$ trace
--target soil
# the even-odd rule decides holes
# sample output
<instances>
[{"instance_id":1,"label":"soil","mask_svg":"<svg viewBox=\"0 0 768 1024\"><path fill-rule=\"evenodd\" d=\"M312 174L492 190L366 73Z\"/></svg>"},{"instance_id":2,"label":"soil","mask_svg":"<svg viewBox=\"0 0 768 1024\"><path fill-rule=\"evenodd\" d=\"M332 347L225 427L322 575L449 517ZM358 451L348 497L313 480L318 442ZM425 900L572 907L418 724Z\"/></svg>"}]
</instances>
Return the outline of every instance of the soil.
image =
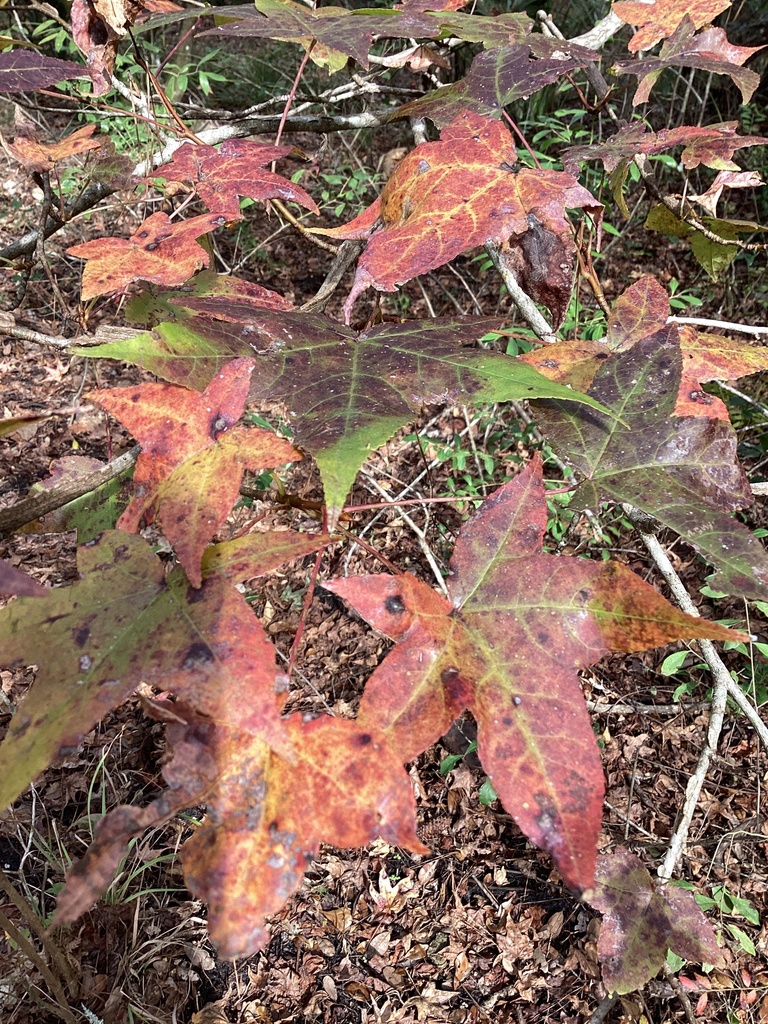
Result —
<instances>
[{"instance_id":1,"label":"soil","mask_svg":"<svg viewBox=\"0 0 768 1024\"><path fill-rule=\"evenodd\" d=\"M693 1020L758 1024L768 1022L767 833L764 805L765 755L744 718L731 711L696 814L679 875L703 895L723 890L748 902L762 917L756 926L723 902L709 913L729 953L726 969L705 971L691 964L613 1003L606 998L595 951L601 919L566 889L548 857L529 844L497 801L486 807L479 798L485 774L472 754L441 775L441 760L467 749L476 732L469 716L408 768L419 803L419 835L432 854L418 857L380 841L360 850L323 849L298 892L273 920L267 949L235 963L219 960L206 935L206 910L185 889L177 852L204 811L197 808L137 840L103 900L74 925L42 937L68 864L83 853L102 814L119 803L146 804L158 792L164 749L163 731L133 698L90 732L76 753L54 764L0 820L1 921L0 1016L5 1024L54 1024L66 1005L74 1021L187 1023L316 1021L324 1024L538 1022L666 1022ZM659 671L669 648L638 656L608 658L582 676L604 762L607 786L602 850L628 845L652 869L661 861L704 741L708 721L706 677L694 667L685 675L693 692L673 697L680 681ZM73 453L107 459L133 442L87 400L94 388L138 383L149 376L121 363L80 359L55 348L0 336L3 411L65 410L35 427L0 440L0 506L11 506L47 475L52 460ZM493 467L476 492L512 475L534 444L531 432L507 408L478 411L433 408L370 459L352 494L353 505L381 500L372 480L396 494L413 482L419 494L469 488L458 459L447 458L424 475L425 462L449 450L468 427L477 452L493 452ZM291 709L353 717L366 679L389 645L329 594L318 589L312 600L292 682ZM72 335L78 328L79 263L64 253L67 246L102 233L128 234L145 211L114 203L70 225L45 247L59 296L39 266L30 274L20 318L34 330ZM410 510L422 539L397 509L354 513L354 528L376 552L434 584L425 549L444 567L469 502ZM330 256L258 214L219 253L221 268L234 264L247 245L275 236L240 273L286 294L297 304L310 298L323 280ZM494 277L468 257L404 289L400 308L408 317L495 310L501 301ZM0 540L0 556L48 587L76 581L74 534L15 534ZM254 601L256 612L284 658L290 650L306 595L309 560L272 574ZM35 187L6 156L0 156L1 188L17 208L0 222L0 244L34 225ZM683 245L662 240L643 262L662 277L698 287L700 274ZM631 247L648 246L648 235L637 229L610 253L605 289L611 299L638 275ZM384 571L379 559L360 546L326 553L319 576ZM234 535L261 514L265 522L301 528L306 516L265 507L237 509L222 536ZM33 676L30 670L0 670L1 723L6 724ZM610 553L656 581L636 540L617 518ZM707 569L678 541L671 551L688 589L697 596ZM313 466L301 464L285 485L308 499L321 496ZM564 553L590 551L590 524L580 520L559 543ZM700 599L709 614L743 620L741 604ZM119 303L104 300L88 321L122 323ZM698 314L724 315L725 288L713 288ZM6 309L18 292L19 274L4 270L0 284ZM744 678L744 659L730 651L727 663ZM382 145L392 149L404 140L395 129ZM296 138L298 147L317 147L314 139ZM343 290L328 312L338 312Z\"/></svg>"}]
</instances>

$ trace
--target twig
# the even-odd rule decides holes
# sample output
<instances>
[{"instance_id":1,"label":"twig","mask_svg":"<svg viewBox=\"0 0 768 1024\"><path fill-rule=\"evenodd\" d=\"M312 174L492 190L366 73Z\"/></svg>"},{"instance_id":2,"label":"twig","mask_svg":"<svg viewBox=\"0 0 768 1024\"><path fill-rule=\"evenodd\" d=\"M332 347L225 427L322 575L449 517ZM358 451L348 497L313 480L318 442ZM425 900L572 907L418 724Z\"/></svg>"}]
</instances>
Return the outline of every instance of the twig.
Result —
<instances>
[{"instance_id":1,"label":"twig","mask_svg":"<svg viewBox=\"0 0 768 1024\"><path fill-rule=\"evenodd\" d=\"M768 326L748 325L713 319L672 315L667 320L668 323L688 324L752 334L759 336L764 335L768 335Z\"/></svg>"},{"instance_id":2,"label":"twig","mask_svg":"<svg viewBox=\"0 0 768 1024\"><path fill-rule=\"evenodd\" d=\"M306 238L315 245L320 248L330 252L335 255L338 251L338 247L317 237L296 217L295 217L279 199L273 198L269 200L282 216L287 220Z\"/></svg>"},{"instance_id":3,"label":"twig","mask_svg":"<svg viewBox=\"0 0 768 1024\"><path fill-rule=\"evenodd\" d=\"M358 257L365 245L364 241L347 239L335 251L334 260L318 292L309 300L300 307L301 311L311 312L323 310L339 285L345 274Z\"/></svg>"},{"instance_id":4,"label":"twig","mask_svg":"<svg viewBox=\"0 0 768 1024\"><path fill-rule=\"evenodd\" d=\"M34 494L7 508L0 510L0 535L11 532L95 489L124 472L136 462L141 447L137 445L98 469L60 487Z\"/></svg>"},{"instance_id":5,"label":"twig","mask_svg":"<svg viewBox=\"0 0 768 1024\"><path fill-rule=\"evenodd\" d=\"M615 993L605 997L593 1013L584 1024L599 1024L603 1021L617 1001L618 997Z\"/></svg>"}]
</instances>

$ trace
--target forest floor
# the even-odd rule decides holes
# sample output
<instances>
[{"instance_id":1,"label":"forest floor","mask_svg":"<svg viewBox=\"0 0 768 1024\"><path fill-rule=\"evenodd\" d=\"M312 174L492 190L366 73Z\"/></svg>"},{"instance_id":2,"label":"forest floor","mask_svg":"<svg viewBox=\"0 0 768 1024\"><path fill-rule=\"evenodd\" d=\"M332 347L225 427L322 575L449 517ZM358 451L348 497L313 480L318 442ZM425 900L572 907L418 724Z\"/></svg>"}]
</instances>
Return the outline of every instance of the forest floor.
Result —
<instances>
[{"instance_id":1,"label":"forest floor","mask_svg":"<svg viewBox=\"0 0 768 1024\"><path fill-rule=\"evenodd\" d=\"M709 916L730 953L723 971L683 965L678 980L661 977L639 992L608 1004L595 953L600 918L566 889L548 857L530 845L498 803L486 807L479 797L485 774L472 753L441 774L441 761L466 751L475 734L468 717L409 768L419 806L419 833L432 855L419 857L380 841L360 850L323 849L298 892L273 920L267 949L235 963L219 960L206 935L206 909L185 889L177 855L196 818L183 816L137 841L104 899L78 922L45 940L59 951L42 973L39 922L48 922L68 864L83 853L102 814L119 803L145 804L158 792L164 749L162 729L131 699L94 729L76 753L52 766L12 808L0 815L1 910L38 952L32 960L8 934L0 935L0 1018L4 1024L48 1024L62 1019L63 1005L78 1022L185 1024L317 1022L324 1024L538 1022L663 1024L694 1020L747 1024L768 1023L768 827L765 809L766 758L746 720L731 710L696 813L680 874L699 894L715 898ZM581 676L604 761L607 784L602 849L629 846L653 870L663 857L708 728L707 683L694 658L673 678L659 672L667 649L607 659ZM72 411L0 440L0 507L11 506L47 475L52 459L74 454L106 460L130 446L128 435L86 401L91 388L134 384L148 376L124 364L73 357L64 350L2 336L0 331L0 392L4 414L55 408ZM471 413L464 408L432 409L370 459L352 494L353 504L381 500L380 487L396 496L410 483L422 495L447 489L475 498L515 472L536 441L512 410L493 408ZM292 708L352 717L366 679L389 646L327 591L314 596L293 678ZM143 214L114 203L51 238L46 250L65 308L39 268L31 277L20 319L37 332L75 334L80 263L64 254L66 246L99 234L127 234ZM354 527L374 549L399 566L433 582L424 547L444 566L460 523L474 505L410 507L415 530L399 509L354 514ZM330 258L287 227L241 272L302 303L318 290ZM472 312L475 298L491 314L499 302L496 283L467 259L456 262L460 279L446 269L407 289L407 316ZM0 539L0 555L48 587L76 581L74 533L32 533ZM283 656L289 651L307 588L308 566L301 562L270 575L254 608ZM21 172L0 154L0 187L9 205L0 222L0 242L11 241L34 222L35 192ZM744 605L733 600L713 604L699 593L707 571L691 550L676 542L672 552L679 572L706 615L744 620ZM360 547L332 550L324 555L320 577L381 570L379 562ZM302 529L311 519L265 506L236 509L222 536L241 530L254 520ZM610 554L661 587L636 539L616 518ZM662 240L652 266L666 279L701 280L683 247ZM0 672L0 727L6 725L33 674ZM612 299L638 275L631 256L612 251L605 290ZM582 519L551 547L570 554L590 551L591 526ZM309 464L299 464L286 485L307 498L320 496L318 477ZM237 241L241 251L274 233L279 223L254 217ZM1 308L10 308L19 279L10 273L0 279ZM105 301L95 318L121 324L117 303ZM739 898L760 914L760 925L741 915L727 897ZM743 657L729 652L728 663L748 685ZM701 315L720 310L720 296L711 289ZM221 259L235 263L235 242Z\"/></svg>"}]
</instances>

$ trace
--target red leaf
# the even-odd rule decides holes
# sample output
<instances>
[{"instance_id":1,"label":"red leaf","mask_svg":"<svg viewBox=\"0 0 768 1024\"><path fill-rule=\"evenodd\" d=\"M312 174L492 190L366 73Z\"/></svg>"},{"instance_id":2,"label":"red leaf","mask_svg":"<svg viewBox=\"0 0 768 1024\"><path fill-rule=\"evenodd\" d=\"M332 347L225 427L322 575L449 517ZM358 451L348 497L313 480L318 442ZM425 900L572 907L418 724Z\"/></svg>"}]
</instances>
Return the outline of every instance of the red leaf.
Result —
<instances>
[{"instance_id":1,"label":"red leaf","mask_svg":"<svg viewBox=\"0 0 768 1024\"><path fill-rule=\"evenodd\" d=\"M167 214L159 212L150 216L128 240L115 237L95 239L70 247L67 253L88 260L83 272L82 301L101 295L123 292L132 281L142 280L167 287L183 285L197 270L208 265L210 256L195 240L226 222L227 218L219 213L211 213L180 221L172 222Z\"/></svg>"},{"instance_id":2,"label":"red leaf","mask_svg":"<svg viewBox=\"0 0 768 1024\"><path fill-rule=\"evenodd\" d=\"M136 530L142 519L151 523L156 516L194 586L201 585L201 554L236 502L244 470L262 468L302 458L290 444L269 432L236 425L245 407L254 362L250 359L236 359L223 368L202 394L167 384L148 384L93 393L89 396L118 418L143 446L134 473L135 496L117 524L123 529Z\"/></svg>"},{"instance_id":3,"label":"red leaf","mask_svg":"<svg viewBox=\"0 0 768 1024\"><path fill-rule=\"evenodd\" d=\"M732 0L618 0L612 4L612 11L624 22L632 25L641 26L627 45L631 52L649 49L662 39L672 35L687 15L696 29L711 23L715 17L730 6Z\"/></svg>"},{"instance_id":4,"label":"red leaf","mask_svg":"<svg viewBox=\"0 0 768 1024\"><path fill-rule=\"evenodd\" d=\"M217 149L210 146L186 143L178 149L171 160L159 168L155 176L160 175L170 181L191 182L197 193L212 212L224 214L228 220L240 217L239 195L259 200L277 198L298 203L316 213L320 212L315 202L303 188L266 169L265 165L291 153L292 146L275 146L247 140L228 140Z\"/></svg>"},{"instance_id":5,"label":"red leaf","mask_svg":"<svg viewBox=\"0 0 768 1024\"><path fill-rule=\"evenodd\" d=\"M344 308L348 322L355 299L370 286L392 292L408 280L445 264L463 252L492 240L498 244L510 243L506 256L534 296L550 305L558 323L562 320L571 290L574 248L565 208L586 208L599 219L603 206L571 176L560 172L523 169L515 173L516 151L509 131L499 121L466 111L442 131L440 141L420 144L400 162L378 200L349 224L322 233L341 238L368 238L367 247L360 259L353 286ZM375 228L380 217L383 227Z\"/></svg>"},{"instance_id":6,"label":"red leaf","mask_svg":"<svg viewBox=\"0 0 768 1024\"><path fill-rule=\"evenodd\" d=\"M25 573L16 568L4 559L0 559L0 596L7 597L14 595L26 597L42 597L48 593L47 589L38 583Z\"/></svg>"},{"instance_id":7,"label":"red leaf","mask_svg":"<svg viewBox=\"0 0 768 1024\"><path fill-rule=\"evenodd\" d=\"M552 854L567 883L577 890L592 885L604 790L599 755L576 673L611 651L639 651L684 637L731 635L723 627L682 614L623 565L552 556L541 552L548 517L539 456L531 466L485 502L478 514L462 530L451 561L450 602L409 574L338 579L324 585L347 600L368 622L398 642L368 682L358 716L360 726L376 725L390 733L390 744L406 761L438 739L466 707L479 722L479 755L504 806L531 839Z\"/></svg>"},{"instance_id":8,"label":"red leaf","mask_svg":"<svg viewBox=\"0 0 768 1024\"><path fill-rule=\"evenodd\" d=\"M662 968L669 948L685 959L720 966L725 962L711 926L697 905L692 894L672 885L657 886L640 860L626 849L618 848L614 853L599 858L594 889L585 894L586 901L604 914L598 945L598 954L606 988L621 995L642 987Z\"/></svg>"}]
</instances>

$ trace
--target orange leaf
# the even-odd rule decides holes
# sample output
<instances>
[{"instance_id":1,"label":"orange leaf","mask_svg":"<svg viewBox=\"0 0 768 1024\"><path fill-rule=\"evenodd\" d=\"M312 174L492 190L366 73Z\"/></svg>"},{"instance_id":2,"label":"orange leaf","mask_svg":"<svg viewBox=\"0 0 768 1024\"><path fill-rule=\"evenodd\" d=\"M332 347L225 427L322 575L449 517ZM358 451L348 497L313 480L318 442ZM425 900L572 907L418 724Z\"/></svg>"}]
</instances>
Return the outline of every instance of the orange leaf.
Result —
<instances>
[{"instance_id":1,"label":"orange leaf","mask_svg":"<svg viewBox=\"0 0 768 1024\"><path fill-rule=\"evenodd\" d=\"M100 148L100 141L92 138L97 126L92 124L76 130L56 143L42 144L30 134L17 135L13 143L8 144L8 149L25 168L29 173L39 173L48 172L57 164L62 162L70 157L86 151Z\"/></svg>"},{"instance_id":2,"label":"orange leaf","mask_svg":"<svg viewBox=\"0 0 768 1024\"><path fill-rule=\"evenodd\" d=\"M195 240L226 222L227 218L219 213L211 213L181 221L172 222L167 214L159 212L150 216L128 240L115 237L95 239L71 247L66 251L71 255L88 260L83 272L82 301L101 295L123 292L132 281L143 280L167 287L182 285L200 268L209 266L209 255Z\"/></svg>"}]
</instances>

